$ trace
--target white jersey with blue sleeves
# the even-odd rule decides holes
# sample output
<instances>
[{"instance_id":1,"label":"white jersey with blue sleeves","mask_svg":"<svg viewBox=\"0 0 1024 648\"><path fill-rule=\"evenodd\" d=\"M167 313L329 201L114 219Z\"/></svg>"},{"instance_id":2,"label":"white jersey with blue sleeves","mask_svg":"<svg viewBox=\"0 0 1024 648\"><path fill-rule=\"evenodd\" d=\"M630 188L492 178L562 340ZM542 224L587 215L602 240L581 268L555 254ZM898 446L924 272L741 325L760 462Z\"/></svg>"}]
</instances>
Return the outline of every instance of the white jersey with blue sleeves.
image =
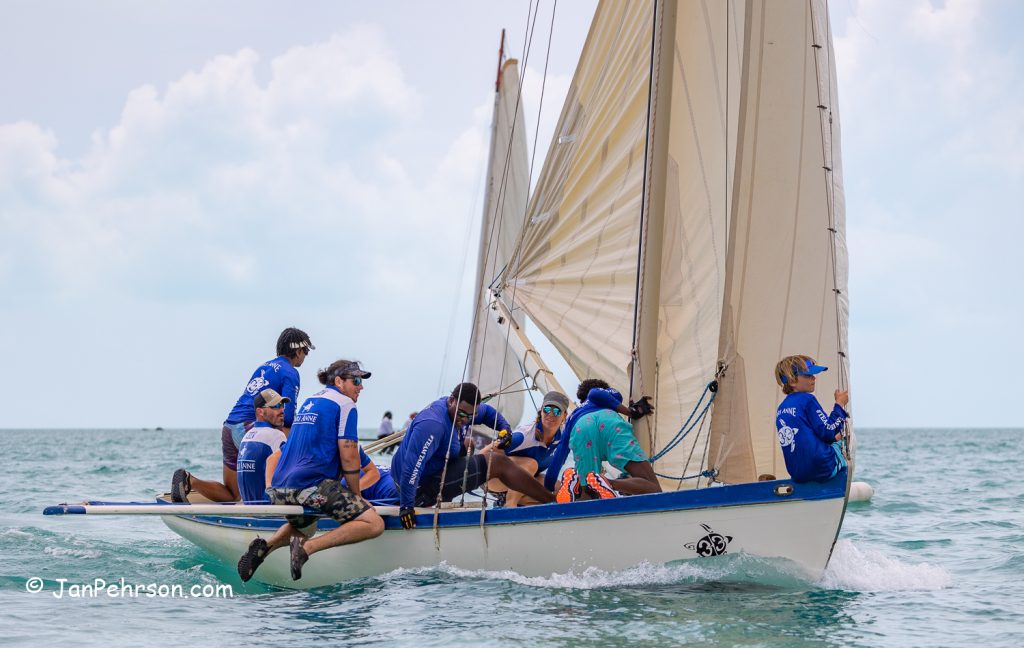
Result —
<instances>
[{"instance_id":1,"label":"white jersey with blue sleeves","mask_svg":"<svg viewBox=\"0 0 1024 648\"><path fill-rule=\"evenodd\" d=\"M284 433L265 422L258 422L244 436L240 445L237 463L237 478L242 502L257 502L270 501L265 492L266 486L266 460L286 442Z\"/></svg>"}]
</instances>

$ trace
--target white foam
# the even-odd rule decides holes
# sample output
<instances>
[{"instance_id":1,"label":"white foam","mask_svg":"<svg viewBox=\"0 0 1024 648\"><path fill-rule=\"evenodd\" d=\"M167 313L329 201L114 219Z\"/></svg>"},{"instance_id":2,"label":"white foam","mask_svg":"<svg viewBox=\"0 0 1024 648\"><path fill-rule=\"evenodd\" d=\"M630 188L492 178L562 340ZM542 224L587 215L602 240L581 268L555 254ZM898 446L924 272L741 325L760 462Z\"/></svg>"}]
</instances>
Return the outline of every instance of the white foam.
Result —
<instances>
[{"instance_id":1,"label":"white foam","mask_svg":"<svg viewBox=\"0 0 1024 648\"><path fill-rule=\"evenodd\" d=\"M942 567L926 563L910 564L891 558L879 551L858 548L850 540L839 540L836 545L827 569L818 585L825 588L867 592L888 591L927 591L943 589L952 586L952 575Z\"/></svg>"},{"instance_id":2,"label":"white foam","mask_svg":"<svg viewBox=\"0 0 1024 648\"><path fill-rule=\"evenodd\" d=\"M99 551L89 550L71 549L56 547L45 547L44 553L51 556L69 556L81 558L96 558L103 554Z\"/></svg>"},{"instance_id":3,"label":"white foam","mask_svg":"<svg viewBox=\"0 0 1024 648\"><path fill-rule=\"evenodd\" d=\"M32 534L15 528L9 528L0 533L0 537L32 538Z\"/></svg>"},{"instance_id":4,"label":"white foam","mask_svg":"<svg viewBox=\"0 0 1024 648\"><path fill-rule=\"evenodd\" d=\"M414 569L399 569L389 573L385 578L440 572L461 578L504 580L527 586L551 589L578 589L583 590L618 587L680 584L737 580L792 585L803 582L789 574L788 570L769 561L745 555L734 555L725 560L705 561L686 561L667 565L644 562L626 569L615 571L604 570L596 567L589 567L581 571L570 571L543 576L525 576L511 570L467 570L443 563L437 566Z\"/></svg>"}]
</instances>

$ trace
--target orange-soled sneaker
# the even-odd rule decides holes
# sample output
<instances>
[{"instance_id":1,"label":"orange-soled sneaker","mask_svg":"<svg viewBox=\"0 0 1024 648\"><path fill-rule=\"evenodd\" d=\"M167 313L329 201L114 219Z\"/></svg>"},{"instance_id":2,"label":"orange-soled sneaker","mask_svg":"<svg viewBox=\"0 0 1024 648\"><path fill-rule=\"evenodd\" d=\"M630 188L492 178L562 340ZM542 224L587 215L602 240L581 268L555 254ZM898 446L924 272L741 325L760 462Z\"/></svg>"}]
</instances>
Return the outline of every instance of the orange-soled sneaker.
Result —
<instances>
[{"instance_id":1,"label":"orange-soled sneaker","mask_svg":"<svg viewBox=\"0 0 1024 648\"><path fill-rule=\"evenodd\" d=\"M561 484L556 493L556 503L567 503L574 502L580 494L580 487L579 476L577 472L574 468L567 468L562 475Z\"/></svg>"},{"instance_id":2,"label":"orange-soled sneaker","mask_svg":"<svg viewBox=\"0 0 1024 648\"><path fill-rule=\"evenodd\" d=\"M618 496L610 484L604 476L598 473L589 473L586 478L586 484L589 490L601 499L614 498Z\"/></svg>"}]
</instances>

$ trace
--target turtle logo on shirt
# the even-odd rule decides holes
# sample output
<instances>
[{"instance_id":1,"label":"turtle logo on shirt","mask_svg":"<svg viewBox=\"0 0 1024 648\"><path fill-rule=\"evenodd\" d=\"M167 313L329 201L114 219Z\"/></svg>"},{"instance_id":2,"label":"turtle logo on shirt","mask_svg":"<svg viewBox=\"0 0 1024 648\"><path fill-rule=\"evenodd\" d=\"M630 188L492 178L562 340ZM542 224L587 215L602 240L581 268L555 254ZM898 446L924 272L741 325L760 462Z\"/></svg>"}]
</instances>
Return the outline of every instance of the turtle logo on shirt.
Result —
<instances>
[{"instance_id":1,"label":"turtle logo on shirt","mask_svg":"<svg viewBox=\"0 0 1024 648\"><path fill-rule=\"evenodd\" d=\"M720 534L714 531L707 524L700 524L707 533L707 534L694 543L688 543L684 545L687 549L695 551L700 557L707 557L725 554L728 544L732 541L733 537Z\"/></svg>"},{"instance_id":2,"label":"turtle logo on shirt","mask_svg":"<svg viewBox=\"0 0 1024 648\"><path fill-rule=\"evenodd\" d=\"M798 428L789 427L782 419L779 419L778 439L783 451L784 451L788 446L791 452L795 452L795 435L799 432Z\"/></svg>"},{"instance_id":3,"label":"turtle logo on shirt","mask_svg":"<svg viewBox=\"0 0 1024 648\"><path fill-rule=\"evenodd\" d=\"M259 377L253 377L251 381L248 384L246 389L249 394L254 396L256 394L270 383L265 378L265 370L261 370Z\"/></svg>"}]
</instances>

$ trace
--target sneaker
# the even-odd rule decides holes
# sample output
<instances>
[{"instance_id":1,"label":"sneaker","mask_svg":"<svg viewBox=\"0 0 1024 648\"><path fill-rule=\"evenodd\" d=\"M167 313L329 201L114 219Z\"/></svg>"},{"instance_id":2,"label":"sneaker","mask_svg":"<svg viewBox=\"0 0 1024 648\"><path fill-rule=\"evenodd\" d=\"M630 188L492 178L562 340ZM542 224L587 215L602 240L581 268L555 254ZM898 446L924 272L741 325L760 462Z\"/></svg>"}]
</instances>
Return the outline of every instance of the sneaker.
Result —
<instances>
[{"instance_id":1,"label":"sneaker","mask_svg":"<svg viewBox=\"0 0 1024 648\"><path fill-rule=\"evenodd\" d=\"M507 495L507 491L492 493L492 495L494 498L494 503L493 508L502 508L506 506Z\"/></svg>"},{"instance_id":2,"label":"sneaker","mask_svg":"<svg viewBox=\"0 0 1024 648\"><path fill-rule=\"evenodd\" d=\"M614 498L618 496L606 478L602 475L598 473L589 473L586 479L586 483L588 490L601 499Z\"/></svg>"},{"instance_id":3,"label":"sneaker","mask_svg":"<svg viewBox=\"0 0 1024 648\"><path fill-rule=\"evenodd\" d=\"M562 473L561 485L558 490L555 498L557 503L567 503L574 502L580 494L580 486L578 472L573 468L568 468Z\"/></svg>"},{"instance_id":4,"label":"sneaker","mask_svg":"<svg viewBox=\"0 0 1024 648\"><path fill-rule=\"evenodd\" d=\"M304 540L297 537L292 537L290 545L290 567L292 580L300 580L302 576L302 567L308 561L309 557L303 547Z\"/></svg>"},{"instance_id":5,"label":"sneaker","mask_svg":"<svg viewBox=\"0 0 1024 648\"><path fill-rule=\"evenodd\" d=\"M171 485L171 497L173 502L178 503L188 503L188 495L191 491L191 475L181 467L173 473Z\"/></svg>"},{"instance_id":6,"label":"sneaker","mask_svg":"<svg viewBox=\"0 0 1024 648\"><path fill-rule=\"evenodd\" d=\"M250 543L246 552L241 558L237 565L237 570L240 577L243 582L248 582L252 577L257 569L263 562L269 550L267 543L263 538L256 538Z\"/></svg>"}]
</instances>

